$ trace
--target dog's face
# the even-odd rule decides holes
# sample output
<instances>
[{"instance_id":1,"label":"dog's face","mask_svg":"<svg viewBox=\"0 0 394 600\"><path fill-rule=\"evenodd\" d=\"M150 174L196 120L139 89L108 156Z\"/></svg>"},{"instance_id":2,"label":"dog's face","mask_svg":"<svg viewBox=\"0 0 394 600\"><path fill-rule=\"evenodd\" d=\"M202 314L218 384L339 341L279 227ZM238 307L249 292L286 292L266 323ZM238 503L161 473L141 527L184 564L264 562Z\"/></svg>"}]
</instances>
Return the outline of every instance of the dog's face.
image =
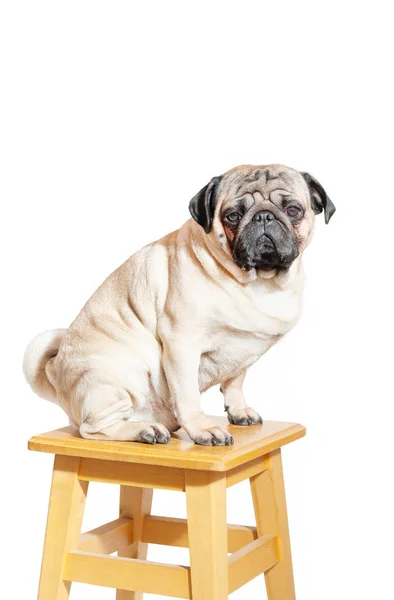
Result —
<instances>
[{"instance_id":1,"label":"dog's face","mask_svg":"<svg viewBox=\"0 0 394 600\"><path fill-rule=\"evenodd\" d=\"M281 165L255 166L247 166L235 167L220 177L216 177L193 198L189 206L192 216L204 229L206 233L216 237L224 251L231 256L236 265L246 271L253 269L264 271L286 271L308 244L312 236L315 214L324 211L327 224L335 211L335 207L320 184L311 176Z\"/></svg>"}]
</instances>

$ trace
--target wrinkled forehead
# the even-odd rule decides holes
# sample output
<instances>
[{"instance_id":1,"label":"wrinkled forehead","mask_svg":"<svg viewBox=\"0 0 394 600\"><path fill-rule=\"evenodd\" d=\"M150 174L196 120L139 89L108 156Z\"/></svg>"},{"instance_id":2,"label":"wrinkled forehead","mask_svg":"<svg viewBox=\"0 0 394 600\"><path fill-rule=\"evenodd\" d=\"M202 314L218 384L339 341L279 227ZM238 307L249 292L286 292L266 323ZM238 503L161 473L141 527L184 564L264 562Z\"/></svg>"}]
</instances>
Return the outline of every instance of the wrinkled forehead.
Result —
<instances>
[{"instance_id":1,"label":"wrinkled forehead","mask_svg":"<svg viewBox=\"0 0 394 600\"><path fill-rule=\"evenodd\" d=\"M309 196L308 188L301 174L296 170L280 165L273 165L255 166L248 165L237 167L225 173L221 182L217 200L219 205L226 206L236 199L259 192L258 196L263 200L269 200L275 202L275 200L286 195L296 198L306 204Z\"/></svg>"}]
</instances>

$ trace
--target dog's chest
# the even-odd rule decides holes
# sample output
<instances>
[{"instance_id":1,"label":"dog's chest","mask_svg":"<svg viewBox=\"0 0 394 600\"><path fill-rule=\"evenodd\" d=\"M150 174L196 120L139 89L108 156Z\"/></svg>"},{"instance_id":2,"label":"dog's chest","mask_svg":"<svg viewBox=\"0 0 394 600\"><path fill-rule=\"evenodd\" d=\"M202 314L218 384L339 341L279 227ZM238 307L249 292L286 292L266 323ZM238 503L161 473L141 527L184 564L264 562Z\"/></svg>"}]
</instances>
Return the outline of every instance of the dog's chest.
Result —
<instances>
[{"instance_id":1,"label":"dog's chest","mask_svg":"<svg viewBox=\"0 0 394 600\"><path fill-rule=\"evenodd\" d=\"M228 298L226 302L221 303L217 315L217 325L219 333L225 333L229 331L234 335L244 336L249 335L250 339L255 338L264 340L269 336L279 336L285 334L295 323L298 319L301 311L302 297L302 288L299 284L284 290L270 283L255 282L248 285L246 290L242 290Z\"/></svg>"},{"instance_id":2,"label":"dog's chest","mask_svg":"<svg viewBox=\"0 0 394 600\"><path fill-rule=\"evenodd\" d=\"M294 325L298 318L301 310L301 295L298 289L286 290L268 290L257 286L246 294L231 298L231 302L222 302L219 309L214 316L215 323L206 350L201 356L200 371L200 389L205 389L241 372L245 368L253 364L261 356L283 335Z\"/></svg>"},{"instance_id":3,"label":"dog's chest","mask_svg":"<svg viewBox=\"0 0 394 600\"><path fill-rule=\"evenodd\" d=\"M201 357L199 373L200 388L203 390L240 373L244 369L251 365L275 343L280 336L262 336L264 335L252 336L250 334L240 335L234 335L234 332L226 331L212 337L211 344L211 349L203 353Z\"/></svg>"}]
</instances>

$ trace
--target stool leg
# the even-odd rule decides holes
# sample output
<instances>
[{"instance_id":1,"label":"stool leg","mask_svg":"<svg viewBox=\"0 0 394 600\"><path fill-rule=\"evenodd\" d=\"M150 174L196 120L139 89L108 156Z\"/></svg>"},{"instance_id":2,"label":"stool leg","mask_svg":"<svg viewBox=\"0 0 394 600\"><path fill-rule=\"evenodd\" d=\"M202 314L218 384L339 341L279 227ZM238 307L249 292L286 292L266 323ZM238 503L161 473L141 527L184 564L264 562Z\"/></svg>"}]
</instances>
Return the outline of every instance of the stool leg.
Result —
<instances>
[{"instance_id":1,"label":"stool leg","mask_svg":"<svg viewBox=\"0 0 394 600\"><path fill-rule=\"evenodd\" d=\"M129 546L118 553L119 556L146 560L147 556L148 544L141 542L143 527L143 521L145 516L150 514L152 502L153 489L145 488L136 488L128 486L120 486L120 517L133 518L133 543ZM117 590L116 595L116 600L142 600L143 596L143 592L137 592L121 590Z\"/></svg>"},{"instance_id":2,"label":"stool leg","mask_svg":"<svg viewBox=\"0 0 394 600\"><path fill-rule=\"evenodd\" d=\"M186 491L191 572L192 600L228 600L228 568L227 545L226 492L226 481L225 474L212 472L186 470Z\"/></svg>"},{"instance_id":3,"label":"stool leg","mask_svg":"<svg viewBox=\"0 0 394 600\"><path fill-rule=\"evenodd\" d=\"M250 478L250 481L257 526L258 535L273 534L277 535L279 539L279 549L280 561L273 567L265 572L265 577L268 600L295 600L295 593L289 533L282 465L281 450L279 449L270 454L268 458L269 468L265 471Z\"/></svg>"},{"instance_id":4,"label":"stool leg","mask_svg":"<svg viewBox=\"0 0 394 600\"><path fill-rule=\"evenodd\" d=\"M78 480L78 474L80 462L80 458L57 455L55 457L43 554L39 589L38 600L68 600L72 582L63 581L62 577L65 554L69 551L77 548L82 522L88 486L88 482Z\"/></svg>"}]
</instances>

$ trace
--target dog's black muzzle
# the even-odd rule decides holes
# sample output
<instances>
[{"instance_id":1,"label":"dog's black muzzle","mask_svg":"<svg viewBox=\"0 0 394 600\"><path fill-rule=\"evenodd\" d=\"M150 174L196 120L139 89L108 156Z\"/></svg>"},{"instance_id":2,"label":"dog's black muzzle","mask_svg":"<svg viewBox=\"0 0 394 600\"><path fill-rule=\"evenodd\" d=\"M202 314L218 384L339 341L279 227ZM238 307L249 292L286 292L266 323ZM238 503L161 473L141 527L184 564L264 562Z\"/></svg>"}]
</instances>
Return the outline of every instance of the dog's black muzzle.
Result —
<instances>
[{"instance_id":1,"label":"dog's black muzzle","mask_svg":"<svg viewBox=\"0 0 394 600\"><path fill-rule=\"evenodd\" d=\"M240 232L235 241L233 252L234 261L240 267L245 270L257 269L268 270L275 268L284 270L289 268L292 263L298 255L298 250L294 233L290 231L284 222L277 218L273 212L267 210L263 210L256 213L251 220Z\"/></svg>"}]
</instances>

